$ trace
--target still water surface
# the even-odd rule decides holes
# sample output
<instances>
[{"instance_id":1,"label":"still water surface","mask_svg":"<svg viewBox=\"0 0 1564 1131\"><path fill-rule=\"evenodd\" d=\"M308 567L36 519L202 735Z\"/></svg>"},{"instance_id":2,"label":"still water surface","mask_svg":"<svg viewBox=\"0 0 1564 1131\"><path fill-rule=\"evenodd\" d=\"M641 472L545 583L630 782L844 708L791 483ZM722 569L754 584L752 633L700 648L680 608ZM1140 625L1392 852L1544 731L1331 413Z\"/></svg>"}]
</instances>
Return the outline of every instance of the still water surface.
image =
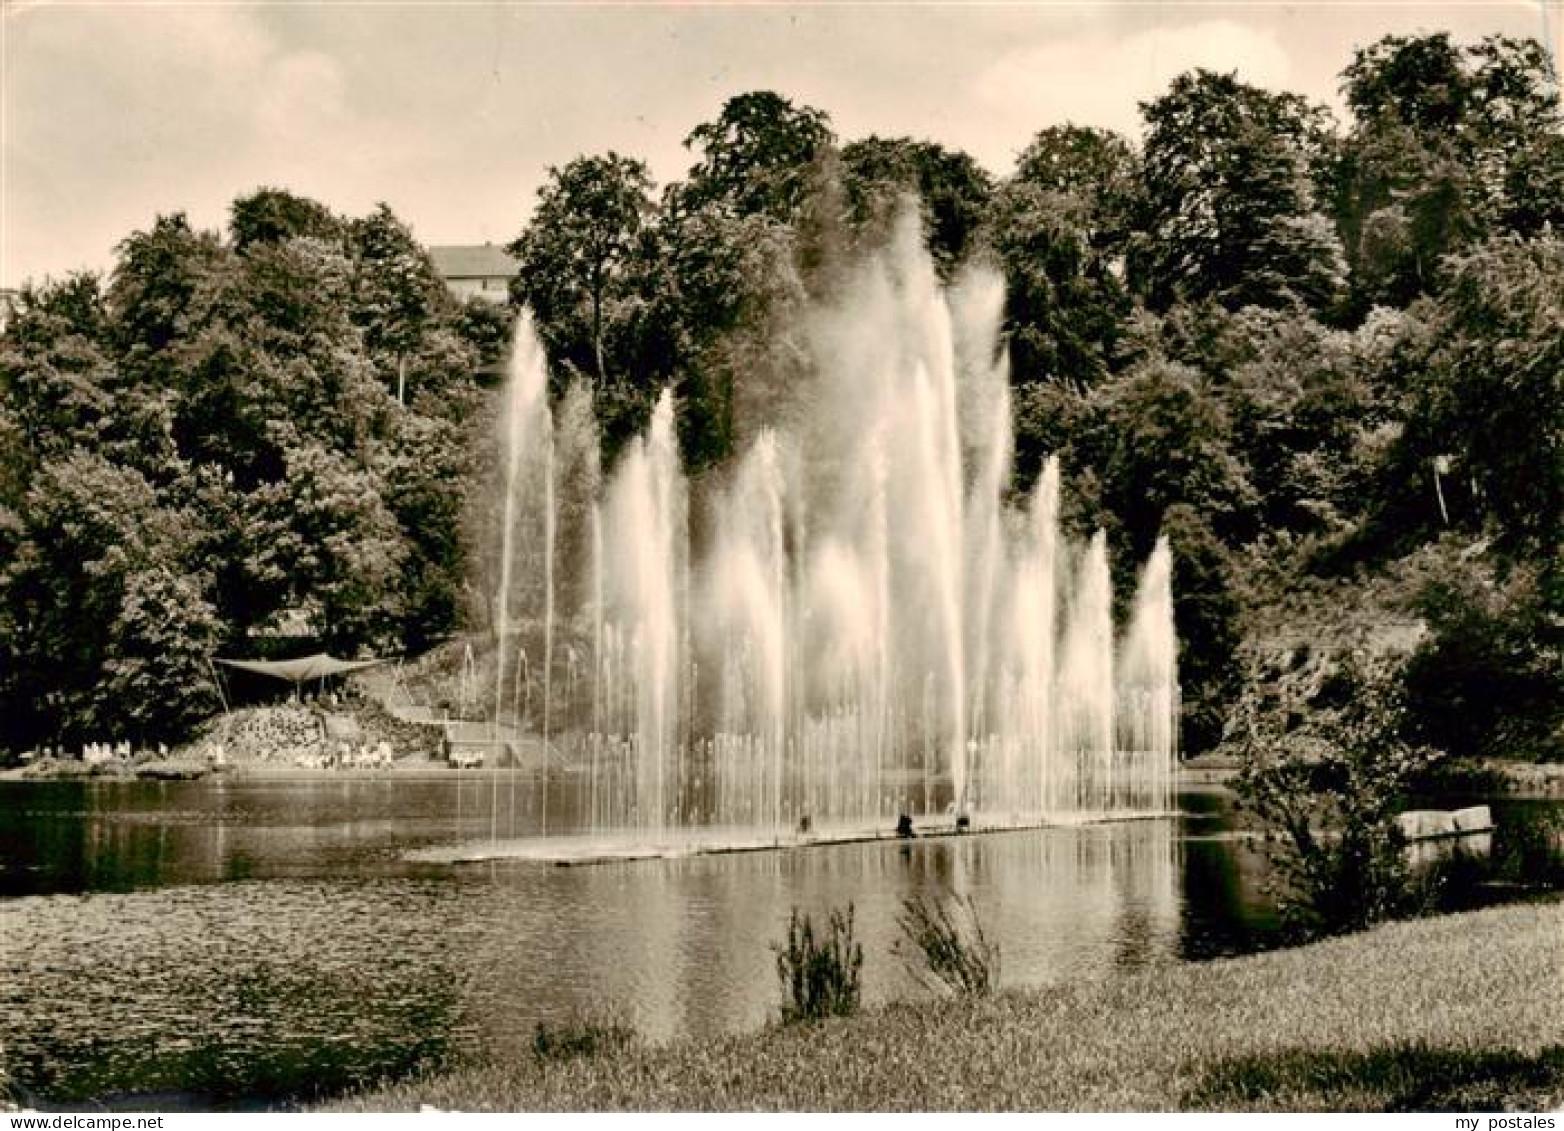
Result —
<instances>
[{"instance_id":1,"label":"still water surface","mask_svg":"<svg viewBox=\"0 0 1564 1131\"><path fill-rule=\"evenodd\" d=\"M1184 790L1176 818L953 838L565 868L519 862L437 867L406 862L407 849L535 829L540 807L525 783L391 774L375 780L0 783L0 1047L13 1080L35 1106L278 1107L530 1039L538 1022L613 1013L652 1038L762 1025L777 1007L773 944L784 936L791 907L820 912L853 902L865 955L865 995L870 1001L918 994L917 984L891 952L901 900L915 894L967 893L1002 950L1004 984L1019 985L1109 976L1114 970L1252 949L1274 935L1277 919L1262 893L1262 860L1233 833L1229 795L1217 788ZM573 800L564 786L549 799L553 820L569 819Z\"/></svg>"}]
</instances>

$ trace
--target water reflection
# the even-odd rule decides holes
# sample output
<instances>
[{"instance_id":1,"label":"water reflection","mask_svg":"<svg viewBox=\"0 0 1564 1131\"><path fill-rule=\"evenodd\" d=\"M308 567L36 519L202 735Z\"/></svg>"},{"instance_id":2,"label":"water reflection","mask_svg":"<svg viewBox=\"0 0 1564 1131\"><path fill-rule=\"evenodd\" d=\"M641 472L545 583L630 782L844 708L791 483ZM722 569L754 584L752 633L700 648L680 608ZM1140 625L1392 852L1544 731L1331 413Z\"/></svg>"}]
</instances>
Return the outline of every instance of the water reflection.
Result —
<instances>
[{"instance_id":1,"label":"water reflection","mask_svg":"<svg viewBox=\"0 0 1564 1131\"><path fill-rule=\"evenodd\" d=\"M1234 850L1221 793L1186 797L1183 819L574 868L509 863L450 868L406 864L403 850L488 833L494 801L508 803L508 783L463 782L459 817L452 780L392 780L273 783L0 783L0 935L0 1032L15 1079L42 1101L231 1104L281 1103L456 1056L530 1040L536 1022L613 1011L651 1037L760 1025L777 1008L773 951L793 906L819 914L852 901L865 951L865 995L871 1001L923 992L891 953L901 901L921 893L969 895L1001 951L1004 985L1076 980L1235 946L1266 925L1255 873ZM517 790L517 824L531 820L537 799ZM550 798L554 821L570 810L565 793Z\"/></svg>"}]
</instances>

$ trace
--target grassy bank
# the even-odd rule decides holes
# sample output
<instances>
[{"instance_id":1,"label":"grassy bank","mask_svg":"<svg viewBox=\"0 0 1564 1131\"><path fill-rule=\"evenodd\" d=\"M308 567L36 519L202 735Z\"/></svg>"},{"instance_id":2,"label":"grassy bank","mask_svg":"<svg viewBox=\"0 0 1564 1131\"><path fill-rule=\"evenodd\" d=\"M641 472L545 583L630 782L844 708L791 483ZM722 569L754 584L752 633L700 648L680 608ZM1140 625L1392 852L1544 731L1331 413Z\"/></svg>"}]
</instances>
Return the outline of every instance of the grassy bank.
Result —
<instances>
[{"instance_id":1,"label":"grassy bank","mask_svg":"<svg viewBox=\"0 0 1564 1131\"><path fill-rule=\"evenodd\" d=\"M1093 982L1004 994L984 1001L901 1004L846 1019L659 1046L638 1046L542 1067L529 1047L495 1050L491 1062L398 1084L339 1102L339 1110L399 1110L426 1104L461 1110L1029 1110L1244 1110L1469 1110L1557 1108L1564 1099L1564 903L1554 901L1402 923L1302 948L1203 964L1179 963Z\"/></svg>"}]
</instances>

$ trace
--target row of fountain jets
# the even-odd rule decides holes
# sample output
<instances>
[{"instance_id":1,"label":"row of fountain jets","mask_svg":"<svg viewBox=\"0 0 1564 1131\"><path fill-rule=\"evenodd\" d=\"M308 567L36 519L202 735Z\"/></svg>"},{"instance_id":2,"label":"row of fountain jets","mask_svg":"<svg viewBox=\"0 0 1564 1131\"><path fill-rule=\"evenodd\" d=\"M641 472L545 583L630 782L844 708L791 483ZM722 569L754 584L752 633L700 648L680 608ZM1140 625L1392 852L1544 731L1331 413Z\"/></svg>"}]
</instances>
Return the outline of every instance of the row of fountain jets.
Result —
<instances>
[{"instance_id":1,"label":"row of fountain jets","mask_svg":"<svg viewBox=\"0 0 1564 1131\"><path fill-rule=\"evenodd\" d=\"M502 719L526 656L541 657L541 692L521 718L559 765L583 782L592 829L659 831L686 828L878 827L899 814L958 813L990 826L1168 810L1179 712L1169 546L1160 540L1143 567L1127 620L1116 632L1106 537L1100 530L1083 546L1060 537L1060 467L1049 458L1028 497L1011 498L1013 445L1008 375L1000 337L1003 281L981 272L942 287L909 222L888 250L859 267L842 301L812 312L793 327L791 387L772 393L776 416L732 465L692 483L680 466L672 392L663 390L644 434L630 441L605 481L588 393L574 389L551 409L545 359L528 315L520 317L503 401L497 555L489 564L497 642L494 719Z\"/></svg>"}]
</instances>

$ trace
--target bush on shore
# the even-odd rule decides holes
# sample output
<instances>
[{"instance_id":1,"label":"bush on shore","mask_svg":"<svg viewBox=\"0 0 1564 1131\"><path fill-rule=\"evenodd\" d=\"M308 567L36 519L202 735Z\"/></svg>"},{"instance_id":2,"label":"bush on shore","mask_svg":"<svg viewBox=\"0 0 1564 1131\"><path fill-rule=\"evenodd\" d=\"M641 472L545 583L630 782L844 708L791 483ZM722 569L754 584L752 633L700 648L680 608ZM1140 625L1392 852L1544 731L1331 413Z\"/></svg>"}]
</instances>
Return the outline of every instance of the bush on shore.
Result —
<instances>
[{"instance_id":1,"label":"bush on shore","mask_svg":"<svg viewBox=\"0 0 1564 1131\"><path fill-rule=\"evenodd\" d=\"M1404 839L1396 822L1411 792L1437 759L1432 751L1411 746L1402 738L1405 709L1398 668L1349 656L1340 661L1316 711L1300 722L1279 726L1274 716L1263 717L1246 737L1247 760L1233 784L1242 806L1255 816L1266 834L1264 849L1271 858L1273 882L1284 917L1305 938L1361 930L1377 922L1416 910L1422 902L1415 870L1403 854Z\"/></svg>"},{"instance_id":2,"label":"bush on shore","mask_svg":"<svg viewBox=\"0 0 1564 1131\"><path fill-rule=\"evenodd\" d=\"M845 912L834 909L829 914L826 930L819 936L810 917L794 908L791 915L786 943L774 947L777 957L777 971L782 991L781 1017L784 1024L850 1015L857 1011L861 995L862 947L854 938L854 907L850 903Z\"/></svg>"},{"instance_id":3,"label":"bush on shore","mask_svg":"<svg viewBox=\"0 0 1564 1131\"><path fill-rule=\"evenodd\" d=\"M904 900L898 922L902 935L893 948L918 980L933 988L946 990L958 996L984 996L997 989L1000 966L1000 950L997 942L986 937L970 896L951 896L935 900L920 895Z\"/></svg>"}]
</instances>

